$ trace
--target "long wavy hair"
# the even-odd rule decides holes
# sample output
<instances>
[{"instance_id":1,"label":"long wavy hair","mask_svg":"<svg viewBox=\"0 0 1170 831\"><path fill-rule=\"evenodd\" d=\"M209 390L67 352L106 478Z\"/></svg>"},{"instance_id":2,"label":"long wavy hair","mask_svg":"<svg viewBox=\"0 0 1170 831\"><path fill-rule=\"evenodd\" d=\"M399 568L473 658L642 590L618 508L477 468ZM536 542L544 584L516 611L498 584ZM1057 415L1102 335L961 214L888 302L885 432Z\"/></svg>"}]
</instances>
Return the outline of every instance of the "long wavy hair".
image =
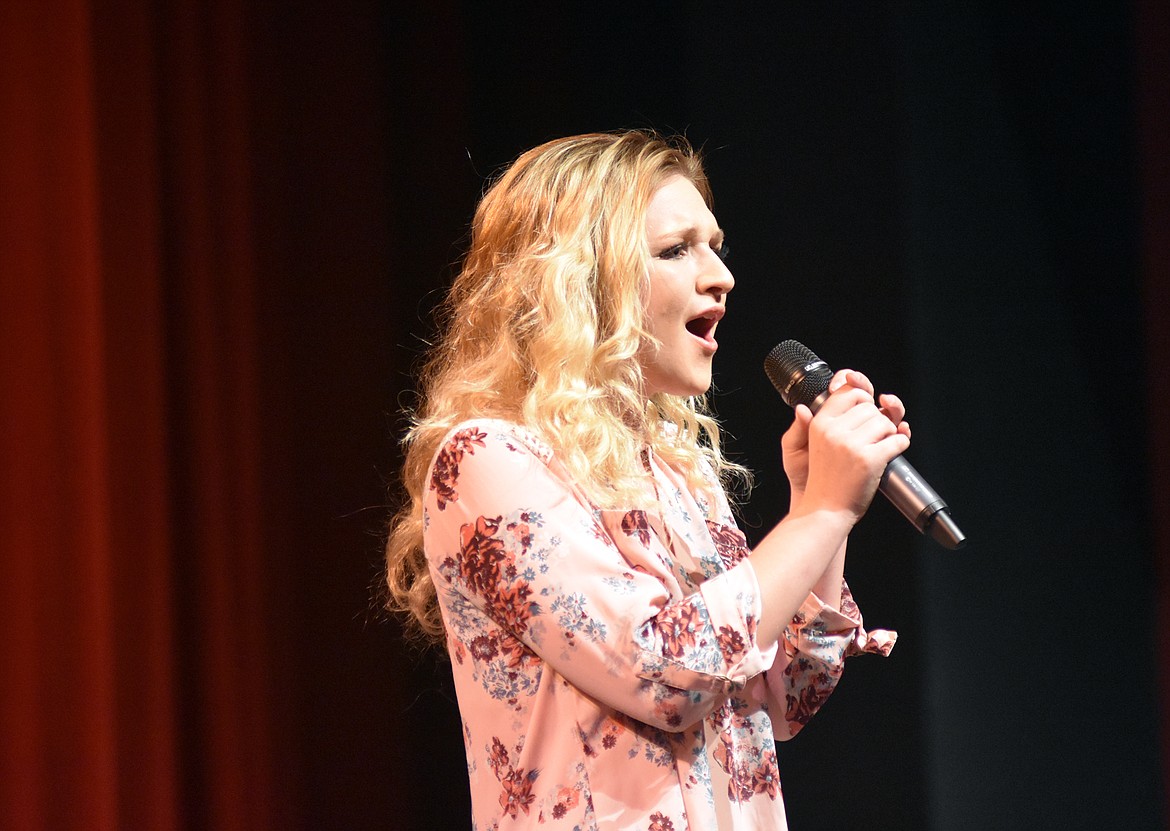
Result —
<instances>
[{"instance_id":1,"label":"long wavy hair","mask_svg":"<svg viewBox=\"0 0 1170 831\"><path fill-rule=\"evenodd\" d=\"M694 184L710 207L711 190L699 156L684 139L630 131L581 135L548 142L521 155L486 191L473 218L469 252L438 314L438 334L419 375L419 402L403 440L402 505L392 520L386 550L388 607L406 613L424 635L442 641L443 633L434 587L423 550L423 500L429 468L442 440L455 425L471 417L499 417L521 423L541 435L595 505L612 508L641 503L647 496L647 473L641 456L646 447L685 474L694 487L702 486L702 468L710 467L725 485L730 477L747 482L747 471L721 454L719 427L709 411L706 397L646 396L639 351L657 344L644 325L650 253L645 232L647 208L655 191L671 176L682 175Z\"/></svg>"}]
</instances>

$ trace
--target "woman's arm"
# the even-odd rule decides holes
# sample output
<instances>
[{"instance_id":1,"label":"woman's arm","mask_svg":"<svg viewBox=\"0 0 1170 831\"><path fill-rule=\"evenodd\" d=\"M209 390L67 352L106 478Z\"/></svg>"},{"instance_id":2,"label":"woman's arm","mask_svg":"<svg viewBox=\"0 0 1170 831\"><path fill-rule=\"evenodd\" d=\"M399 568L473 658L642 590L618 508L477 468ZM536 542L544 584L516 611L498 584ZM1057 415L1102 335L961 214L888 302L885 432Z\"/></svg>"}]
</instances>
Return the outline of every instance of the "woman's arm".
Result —
<instances>
[{"instance_id":1,"label":"woman's arm","mask_svg":"<svg viewBox=\"0 0 1170 831\"><path fill-rule=\"evenodd\" d=\"M782 448L784 467L790 486L790 513L798 513L807 481L808 471L809 424L812 415L806 409L797 413L793 423L782 439ZM813 592L830 607L840 608L847 541L840 548L813 588ZM893 394L883 394L878 399L881 409L902 434L910 437L910 426L904 421L905 408L901 400ZM835 374L829 385L830 390L835 391L845 384L857 386L873 394L872 384L863 374L844 370Z\"/></svg>"},{"instance_id":2,"label":"woman's arm","mask_svg":"<svg viewBox=\"0 0 1170 831\"><path fill-rule=\"evenodd\" d=\"M843 369L834 375L829 388L832 393L815 416L803 405L797 408L795 421L782 442L785 467L792 489L792 511L755 548L751 556L765 599L760 639L778 638L811 589L830 606L840 605L847 535L866 510L886 465L909 446L910 427L902 420L904 408L896 396L882 396L880 409L873 396L873 386L863 374Z\"/></svg>"},{"instance_id":3,"label":"woman's arm","mask_svg":"<svg viewBox=\"0 0 1170 831\"><path fill-rule=\"evenodd\" d=\"M746 562L703 583L699 590L684 595L671 569L672 556L645 511L596 513L564 477L547 449L525 441L507 423L484 421L454 433L438 455L426 497L426 549L452 644L479 663L472 674L487 683L536 656L579 690L640 721L671 731L686 729L724 701L726 695L772 665L776 639L762 647L755 633L762 602L753 569Z\"/></svg>"}]
</instances>

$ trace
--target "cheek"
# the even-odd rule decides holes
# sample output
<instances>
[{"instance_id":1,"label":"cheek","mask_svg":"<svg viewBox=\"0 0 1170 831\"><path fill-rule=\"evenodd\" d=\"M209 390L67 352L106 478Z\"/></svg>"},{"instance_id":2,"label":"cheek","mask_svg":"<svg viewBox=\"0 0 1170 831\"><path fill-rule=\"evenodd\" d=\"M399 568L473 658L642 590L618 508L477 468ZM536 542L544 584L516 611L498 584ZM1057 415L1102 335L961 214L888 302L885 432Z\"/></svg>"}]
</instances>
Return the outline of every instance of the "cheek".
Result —
<instances>
[{"instance_id":1,"label":"cheek","mask_svg":"<svg viewBox=\"0 0 1170 831\"><path fill-rule=\"evenodd\" d=\"M670 308L661 304L649 306L647 313L648 328L653 335L660 340L668 336L674 329L674 323L677 319L677 313Z\"/></svg>"},{"instance_id":2,"label":"cheek","mask_svg":"<svg viewBox=\"0 0 1170 831\"><path fill-rule=\"evenodd\" d=\"M682 292L678 290L677 282L664 275L659 274L651 277L647 307L647 315L651 328L676 324L685 312L686 306L686 298Z\"/></svg>"}]
</instances>

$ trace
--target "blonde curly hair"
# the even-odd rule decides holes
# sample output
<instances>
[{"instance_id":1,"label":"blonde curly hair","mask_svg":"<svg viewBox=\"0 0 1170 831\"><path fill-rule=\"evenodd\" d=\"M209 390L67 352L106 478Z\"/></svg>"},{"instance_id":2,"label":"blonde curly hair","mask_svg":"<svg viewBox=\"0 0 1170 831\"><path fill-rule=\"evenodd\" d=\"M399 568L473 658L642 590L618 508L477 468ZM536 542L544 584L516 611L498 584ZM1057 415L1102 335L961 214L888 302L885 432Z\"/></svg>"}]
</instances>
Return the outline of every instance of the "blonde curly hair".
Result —
<instances>
[{"instance_id":1,"label":"blonde curly hair","mask_svg":"<svg viewBox=\"0 0 1170 831\"><path fill-rule=\"evenodd\" d=\"M646 238L646 214L652 195L668 178L680 174L694 184L710 207L712 194L700 158L686 140L637 131L580 135L548 142L521 155L484 194L473 218L470 248L438 316L440 336L431 349L418 381L421 406L411 414L411 425L403 440L404 459L401 482L406 499L392 521L386 549L388 607L406 614L427 637L442 641L443 628L423 547L423 500L429 468L442 440L455 425L470 417L491 416L520 422L541 435L597 506L612 508L645 500L647 476L640 454L648 447L700 487L703 467L709 466L725 484L730 477L747 482L747 470L723 457L718 426L708 410L706 397L645 396L639 350L655 341L644 325L650 254Z\"/></svg>"}]
</instances>

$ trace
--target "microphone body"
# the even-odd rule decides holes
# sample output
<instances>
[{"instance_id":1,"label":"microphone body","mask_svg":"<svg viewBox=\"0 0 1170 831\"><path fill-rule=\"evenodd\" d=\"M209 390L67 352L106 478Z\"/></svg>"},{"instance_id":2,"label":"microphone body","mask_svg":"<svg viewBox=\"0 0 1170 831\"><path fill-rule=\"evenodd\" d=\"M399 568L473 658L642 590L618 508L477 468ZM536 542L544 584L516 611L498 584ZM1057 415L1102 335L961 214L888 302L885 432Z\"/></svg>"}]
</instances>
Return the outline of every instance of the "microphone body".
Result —
<instances>
[{"instance_id":1,"label":"microphone body","mask_svg":"<svg viewBox=\"0 0 1170 831\"><path fill-rule=\"evenodd\" d=\"M889 463L881 478L878 489L917 529L948 549L958 549L965 543L966 537L951 518L947 504L901 455ZM765 371L785 402L793 408L803 403L815 414L828 397L828 386L833 374L827 364L806 347L793 339L778 344L765 359Z\"/></svg>"}]
</instances>

